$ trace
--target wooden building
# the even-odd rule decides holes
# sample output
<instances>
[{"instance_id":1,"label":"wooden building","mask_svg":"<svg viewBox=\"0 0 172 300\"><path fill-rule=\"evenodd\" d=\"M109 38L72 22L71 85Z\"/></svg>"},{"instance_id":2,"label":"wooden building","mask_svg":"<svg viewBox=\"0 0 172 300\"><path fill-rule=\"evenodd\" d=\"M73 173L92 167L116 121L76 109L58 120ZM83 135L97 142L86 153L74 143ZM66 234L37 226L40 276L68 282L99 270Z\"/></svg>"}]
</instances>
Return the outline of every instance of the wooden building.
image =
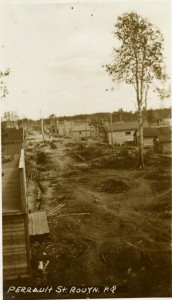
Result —
<instances>
[{"instance_id":1,"label":"wooden building","mask_svg":"<svg viewBox=\"0 0 172 300\"><path fill-rule=\"evenodd\" d=\"M134 142L134 133L138 127L138 122L134 121L135 122L116 122L111 125L112 124L107 123L105 129L105 138L107 143L112 144L112 140L114 144L120 144L120 145L126 142Z\"/></svg>"},{"instance_id":2,"label":"wooden building","mask_svg":"<svg viewBox=\"0 0 172 300\"><path fill-rule=\"evenodd\" d=\"M30 258L29 235L28 228L28 212L26 194L26 180L25 167L24 150L21 150L21 154L15 154L12 160L2 164L2 220L3 228L2 226L3 238L3 276L4 280L9 280L30 277L31 273Z\"/></svg>"},{"instance_id":3,"label":"wooden building","mask_svg":"<svg viewBox=\"0 0 172 300\"><path fill-rule=\"evenodd\" d=\"M158 128L154 127L144 127L143 130L143 144L146 149L146 147L150 148L149 147L153 148L154 146L154 138L158 136ZM138 145L139 143L139 133L137 129L134 134L135 145Z\"/></svg>"},{"instance_id":4,"label":"wooden building","mask_svg":"<svg viewBox=\"0 0 172 300\"><path fill-rule=\"evenodd\" d=\"M69 133L71 137L78 138L84 138L95 137L96 135L96 131L95 127L90 125L86 122L76 122L76 121L71 124L70 132Z\"/></svg>"},{"instance_id":5,"label":"wooden building","mask_svg":"<svg viewBox=\"0 0 172 300\"><path fill-rule=\"evenodd\" d=\"M13 128L3 128L3 133L2 150L2 154L5 155L13 155L20 154L21 149L25 149L27 145L24 134L24 129L22 128L17 128L19 129Z\"/></svg>"},{"instance_id":6,"label":"wooden building","mask_svg":"<svg viewBox=\"0 0 172 300\"><path fill-rule=\"evenodd\" d=\"M167 136L169 137L165 136L159 136L159 140L161 147L161 153L166 154L172 154L172 136Z\"/></svg>"},{"instance_id":7,"label":"wooden building","mask_svg":"<svg viewBox=\"0 0 172 300\"><path fill-rule=\"evenodd\" d=\"M158 134L154 139L154 147L155 151L164 154L172 154L172 127L170 126L166 127L158 128Z\"/></svg>"},{"instance_id":8,"label":"wooden building","mask_svg":"<svg viewBox=\"0 0 172 300\"><path fill-rule=\"evenodd\" d=\"M80 138L95 137L96 135L96 131L95 127L90 125L86 122L79 121L81 122L75 121L62 121L57 123L57 133L61 136L71 137L76 138Z\"/></svg>"},{"instance_id":9,"label":"wooden building","mask_svg":"<svg viewBox=\"0 0 172 300\"><path fill-rule=\"evenodd\" d=\"M171 147L170 143L171 139L171 126L167 126L165 127L144 127L143 130L143 143L145 148L154 148L156 152L170 151L170 147ZM134 134L135 142L136 146L137 144L138 146L139 140L138 130L136 130Z\"/></svg>"}]
</instances>

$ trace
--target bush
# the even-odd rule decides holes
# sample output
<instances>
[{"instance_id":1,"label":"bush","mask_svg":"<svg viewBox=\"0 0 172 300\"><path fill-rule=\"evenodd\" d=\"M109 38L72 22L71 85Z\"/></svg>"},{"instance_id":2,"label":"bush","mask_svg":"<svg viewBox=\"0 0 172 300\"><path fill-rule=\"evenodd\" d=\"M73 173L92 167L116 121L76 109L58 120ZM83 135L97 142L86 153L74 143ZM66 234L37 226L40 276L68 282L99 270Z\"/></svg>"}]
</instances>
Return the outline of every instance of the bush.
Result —
<instances>
[{"instance_id":1,"label":"bush","mask_svg":"<svg viewBox=\"0 0 172 300\"><path fill-rule=\"evenodd\" d=\"M85 158L86 159L93 159L101 156L102 154L102 149L97 147L94 145L87 146L83 144L84 145L80 145L77 150L78 154L79 154Z\"/></svg>"},{"instance_id":2,"label":"bush","mask_svg":"<svg viewBox=\"0 0 172 300\"><path fill-rule=\"evenodd\" d=\"M125 157L129 156L129 152L127 148L125 147L122 149L121 150L119 153L120 158L121 157Z\"/></svg>"},{"instance_id":3,"label":"bush","mask_svg":"<svg viewBox=\"0 0 172 300\"><path fill-rule=\"evenodd\" d=\"M47 158L45 153L46 152L41 151L37 152L37 163L40 164L46 163Z\"/></svg>"}]
</instances>

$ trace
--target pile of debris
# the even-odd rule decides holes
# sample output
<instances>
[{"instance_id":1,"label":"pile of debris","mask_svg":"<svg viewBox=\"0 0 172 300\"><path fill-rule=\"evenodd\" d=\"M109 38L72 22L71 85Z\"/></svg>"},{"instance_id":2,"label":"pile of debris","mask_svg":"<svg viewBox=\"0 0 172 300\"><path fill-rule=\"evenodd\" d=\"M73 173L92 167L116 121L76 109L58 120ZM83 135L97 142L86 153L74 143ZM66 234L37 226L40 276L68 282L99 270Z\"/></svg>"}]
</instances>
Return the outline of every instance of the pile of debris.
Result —
<instances>
[{"instance_id":1,"label":"pile of debris","mask_svg":"<svg viewBox=\"0 0 172 300\"><path fill-rule=\"evenodd\" d=\"M120 193L125 192L129 190L129 186L123 181L118 179L110 178L105 180L104 180L95 185L95 187L96 191L110 193Z\"/></svg>"}]
</instances>

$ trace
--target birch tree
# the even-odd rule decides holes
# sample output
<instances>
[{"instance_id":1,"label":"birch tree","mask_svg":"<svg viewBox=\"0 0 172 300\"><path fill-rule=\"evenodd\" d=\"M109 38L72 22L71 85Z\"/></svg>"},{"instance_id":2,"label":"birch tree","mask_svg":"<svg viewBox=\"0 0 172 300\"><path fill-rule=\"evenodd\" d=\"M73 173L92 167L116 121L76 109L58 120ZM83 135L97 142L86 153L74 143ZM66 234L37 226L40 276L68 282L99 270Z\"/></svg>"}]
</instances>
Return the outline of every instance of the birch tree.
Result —
<instances>
[{"instance_id":1,"label":"birch tree","mask_svg":"<svg viewBox=\"0 0 172 300\"><path fill-rule=\"evenodd\" d=\"M139 150L140 168L144 168L143 145L143 125L142 110L146 100L147 102L147 94L148 90L155 81L165 81L167 77L165 69L163 54L163 37L158 28L157 28L146 19L134 12L129 13L125 13L118 17L113 33L114 37L118 39L120 43L120 47L114 48L112 64L105 65L106 70L114 82L125 83L133 86L135 91L138 113Z\"/></svg>"}]
</instances>

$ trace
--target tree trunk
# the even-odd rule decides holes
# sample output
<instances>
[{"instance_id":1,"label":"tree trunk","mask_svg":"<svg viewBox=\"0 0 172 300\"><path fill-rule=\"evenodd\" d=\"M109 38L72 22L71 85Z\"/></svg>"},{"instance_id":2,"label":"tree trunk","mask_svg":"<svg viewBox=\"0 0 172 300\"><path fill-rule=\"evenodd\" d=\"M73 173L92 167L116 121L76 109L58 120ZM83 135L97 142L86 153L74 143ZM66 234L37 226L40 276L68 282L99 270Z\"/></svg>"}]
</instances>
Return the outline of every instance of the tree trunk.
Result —
<instances>
[{"instance_id":1,"label":"tree trunk","mask_svg":"<svg viewBox=\"0 0 172 300\"><path fill-rule=\"evenodd\" d=\"M139 129L139 154L140 168L143 169L144 167L144 162L143 147L143 124L142 111L142 107L140 103L138 105L138 113Z\"/></svg>"}]
</instances>

